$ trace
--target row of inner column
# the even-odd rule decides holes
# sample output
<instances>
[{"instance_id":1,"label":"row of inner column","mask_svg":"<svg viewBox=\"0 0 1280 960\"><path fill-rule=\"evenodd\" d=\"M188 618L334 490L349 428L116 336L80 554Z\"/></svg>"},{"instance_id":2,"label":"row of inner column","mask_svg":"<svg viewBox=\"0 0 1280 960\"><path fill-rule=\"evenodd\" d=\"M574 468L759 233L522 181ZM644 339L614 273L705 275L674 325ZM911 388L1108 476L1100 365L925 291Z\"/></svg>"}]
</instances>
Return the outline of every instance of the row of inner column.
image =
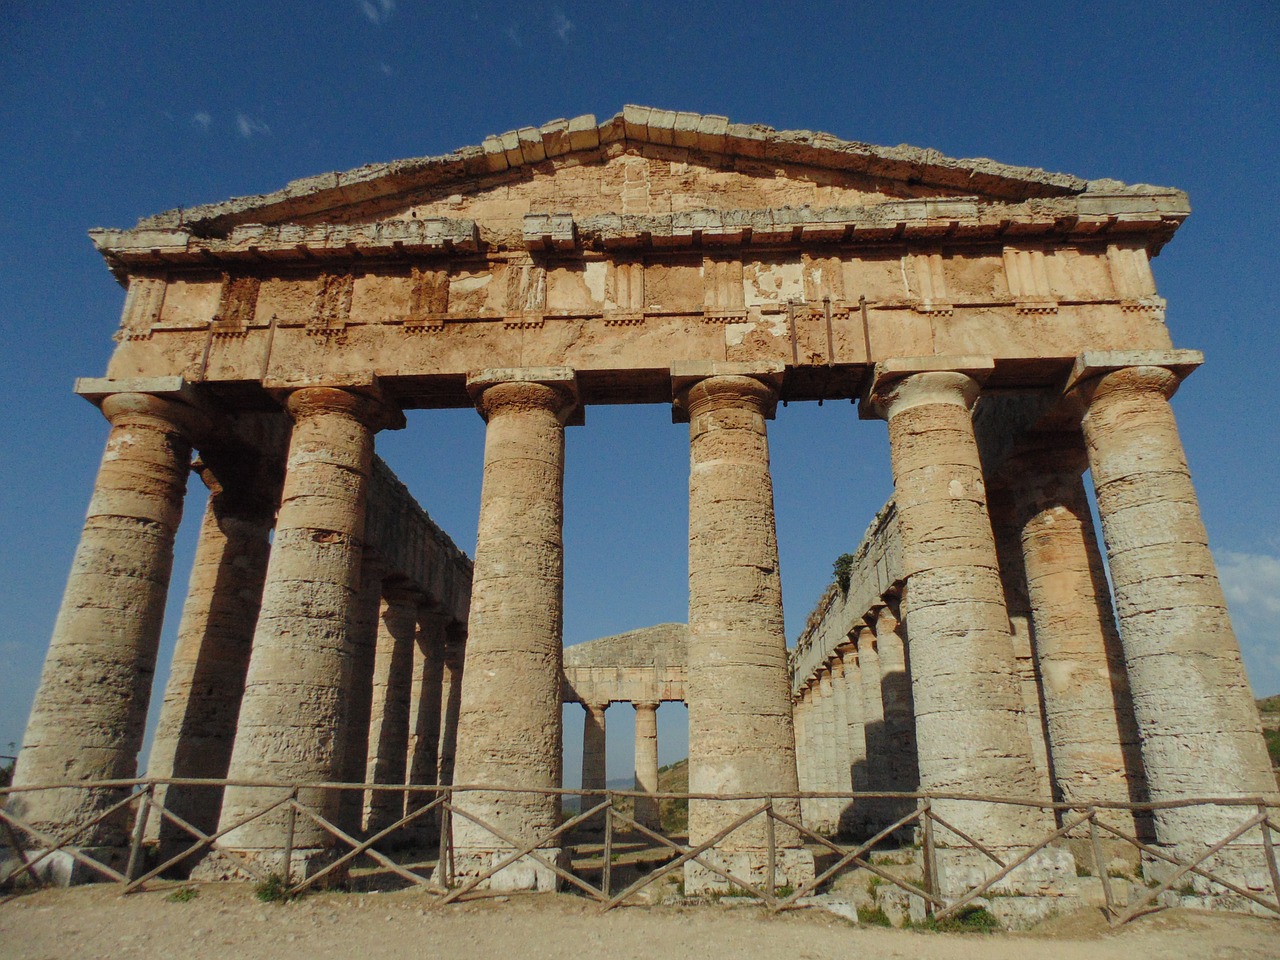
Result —
<instances>
[{"instance_id":1,"label":"row of inner column","mask_svg":"<svg viewBox=\"0 0 1280 960\"><path fill-rule=\"evenodd\" d=\"M1076 385L1083 433L1107 543L1122 645L1150 796L1155 801L1198 792L1274 793L1265 754L1168 401L1178 378L1164 367L1103 370ZM556 827L560 784L564 425L578 404L573 371L540 369L473 375L467 386L487 424L483 486L458 725L455 783L533 789L529 794L474 789L459 797L453 840L458 875L491 866L508 848L496 833L526 840ZM906 577L900 612L906 645L891 652L909 663L919 787L930 791L1035 796L1038 786L1010 644L1010 617L970 412L980 385L974 375L930 357L928 369L879 376L868 409L887 419ZM766 428L777 400L778 378L748 371L691 377L677 384L677 405L690 422L689 652L690 790L695 793L794 793L798 785ZM364 505L376 430L403 422L399 411L370 391L308 386L287 397L294 428L228 768L230 779L323 783L350 773L343 737L362 564ZM123 393L102 404L113 426L16 774L17 784L130 776L141 738L191 445L201 437L200 413L187 403ZM228 787L220 811L224 845L249 852L279 849L283 810L244 823L264 805L260 789ZM1052 828L1046 816L1029 807L965 807L949 815L975 838L998 847L1028 842ZM25 799L36 822L82 822L108 800L68 791ZM752 805L750 801L693 801L690 806L690 840L706 841ZM759 860L768 841L760 818L726 837L719 847L729 857ZM1166 812L1157 818L1161 839L1172 844L1201 837L1204 813ZM294 843L302 856L329 843L319 828L301 827ZM304 798L327 817L340 817L336 793ZM1075 642L1065 632L1053 656L1070 666ZM873 677L869 654L853 639L861 678ZM776 843L799 854L799 835L779 828ZM1028 556L1027 579L1033 602L1040 582ZM795 818L800 804L779 799L776 810ZM904 704L882 696L885 719ZM876 624L876 656L889 658ZM101 693L86 704L84 690L96 682Z\"/></svg>"},{"instance_id":2,"label":"row of inner column","mask_svg":"<svg viewBox=\"0 0 1280 960\"><path fill-rule=\"evenodd\" d=\"M635 702L634 790L649 794L658 792L658 767L657 702ZM581 787L585 791L604 791L607 786L606 761L606 711L611 704L584 703L584 716ZM658 800L651 796L636 796L633 813L635 821L652 830L661 829ZM584 797L582 803L584 809L598 803L600 798Z\"/></svg>"},{"instance_id":3,"label":"row of inner column","mask_svg":"<svg viewBox=\"0 0 1280 960\"><path fill-rule=\"evenodd\" d=\"M901 595L886 597L810 677L795 703L801 783L819 791L911 791L1003 797L1048 796L1072 803L1165 801L1194 796L1274 796L1275 787L1168 400L1178 377L1161 366L1111 369L1079 383L1074 394L1082 431L1035 435L987 486L969 413L978 386L973 377L953 370L915 374L891 383L875 398L889 425L904 570ZM974 838L1026 844L1054 828L1049 813L1023 806L941 801L933 806ZM890 800L810 800L806 813L822 829L875 833L906 809ZM1191 846L1227 834L1234 815L1224 808L1202 807L1156 811L1155 830L1162 843ZM1081 473L1091 469L1114 585L1116 622ZM1032 673L1020 671L1014 643L1030 630ZM1135 829L1133 815L1118 810L1106 815L1119 828Z\"/></svg>"}]
</instances>

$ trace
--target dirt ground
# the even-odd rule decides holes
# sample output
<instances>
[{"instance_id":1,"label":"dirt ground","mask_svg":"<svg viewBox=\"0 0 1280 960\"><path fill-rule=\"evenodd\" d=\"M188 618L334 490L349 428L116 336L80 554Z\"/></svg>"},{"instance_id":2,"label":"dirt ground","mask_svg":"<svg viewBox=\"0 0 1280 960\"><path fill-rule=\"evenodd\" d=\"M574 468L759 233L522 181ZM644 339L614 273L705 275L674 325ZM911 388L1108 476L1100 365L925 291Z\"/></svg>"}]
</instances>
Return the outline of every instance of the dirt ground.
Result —
<instances>
[{"instance_id":1,"label":"dirt ground","mask_svg":"<svg viewBox=\"0 0 1280 960\"><path fill-rule=\"evenodd\" d=\"M517 896L505 901L483 900L433 909L418 893L318 893L287 904L261 904L247 884L202 885L192 900L174 903L163 890L122 897L107 886L41 891L0 901L0 956L8 960L88 960L108 957L299 960L446 957L450 960L585 957L684 960L747 957L774 960L821 960L862 956L919 960L1122 960L1216 960L1280 958L1280 922L1241 916L1173 911L1147 916L1118 931L1110 931L1096 912L1057 919L1035 932L1023 934L942 934L859 927L811 909L772 916L755 906L624 907L602 915L585 899L567 896Z\"/></svg>"}]
</instances>

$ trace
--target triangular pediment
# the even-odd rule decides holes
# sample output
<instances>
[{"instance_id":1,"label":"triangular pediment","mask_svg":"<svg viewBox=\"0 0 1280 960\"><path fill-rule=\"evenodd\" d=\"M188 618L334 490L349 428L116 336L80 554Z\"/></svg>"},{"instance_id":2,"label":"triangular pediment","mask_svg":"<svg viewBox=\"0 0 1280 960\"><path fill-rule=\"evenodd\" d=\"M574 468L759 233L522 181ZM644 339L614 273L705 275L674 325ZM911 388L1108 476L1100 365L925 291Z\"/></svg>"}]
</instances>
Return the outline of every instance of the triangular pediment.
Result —
<instances>
[{"instance_id":1,"label":"triangular pediment","mask_svg":"<svg viewBox=\"0 0 1280 960\"><path fill-rule=\"evenodd\" d=\"M172 211L143 219L131 230L97 230L91 235L117 273L130 263L181 262L189 258L258 255L279 259L294 249L325 258L349 250L355 255L519 247L532 249L572 246L582 235L606 245L699 243L788 242L791 238L835 242L918 236L992 236L1016 221L1023 232L1086 220L1088 227L1122 216L1153 221L1156 247L1188 212L1185 195L1173 189L1095 181L982 159L957 160L915 146L879 147L822 134L731 123L724 118L630 106L601 124L591 115L513 131L447 155L380 164L298 180L273 193Z\"/></svg>"}]
</instances>

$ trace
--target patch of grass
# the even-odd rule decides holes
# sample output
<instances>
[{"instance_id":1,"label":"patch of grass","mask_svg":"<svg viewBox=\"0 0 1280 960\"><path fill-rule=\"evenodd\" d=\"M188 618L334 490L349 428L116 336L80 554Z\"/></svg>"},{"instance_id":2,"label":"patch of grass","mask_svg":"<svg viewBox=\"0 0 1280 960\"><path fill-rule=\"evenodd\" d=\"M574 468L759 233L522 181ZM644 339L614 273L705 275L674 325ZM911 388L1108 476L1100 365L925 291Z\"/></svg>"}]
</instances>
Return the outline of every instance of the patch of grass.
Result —
<instances>
[{"instance_id":1,"label":"patch of grass","mask_svg":"<svg viewBox=\"0 0 1280 960\"><path fill-rule=\"evenodd\" d=\"M165 897L165 902L178 903L187 903L197 898L199 894L198 888L190 887L184 887L173 892Z\"/></svg>"},{"instance_id":2,"label":"patch of grass","mask_svg":"<svg viewBox=\"0 0 1280 960\"><path fill-rule=\"evenodd\" d=\"M794 885L789 884L785 884L774 888L774 896L781 899L791 896L795 891Z\"/></svg>"},{"instance_id":3,"label":"patch of grass","mask_svg":"<svg viewBox=\"0 0 1280 960\"><path fill-rule=\"evenodd\" d=\"M929 916L919 922L908 922L905 926L911 929L927 932L954 933L992 933L1002 930L999 920L982 906L971 906L965 908L955 915L942 920Z\"/></svg>"},{"instance_id":4,"label":"patch of grass","mask_svg":"<svg viewBox=\"0 0 1280 960\"><path fill-rule=\"evenodd\" d=\"M876 892L879 887L883 885L884 881L878 875L873 875L868 879L867 889L867 893L874 898Z\"/></svg>"},{"instance_id":5,"label":"patch of grass","mask_svg":"<svg viewBox=\"0 0 1280 960\"><path fill-rule=\"evenodd\" d=\"M282 876L276 873L272 873L255 887L255 895L258 900L267 903L283 903L291 901L295 897L288 892L288 888Z\"/></svg>"},{"instance_id":6,"label":"patch of grass","mask_svg":"<svg viewBox=\"0 0 1280 960\"><path fill-rule=\"evenodd\" d=\"M1077 859L1075 866L1075 870L1077 878L1091 877L1094 875L1090 867L1078 860Z\"/></svg>"},{"instance_id":7,"label":"patch of grass","mask_svg":"<svg viewBox=\"0 0 1280 960\"><path fill-rule=\"evenodd\" d=\"M865 926L893 927L892 923L883 909L878 906L857 906L857 914L859 923Z\"/></svg>"}]
</instances>

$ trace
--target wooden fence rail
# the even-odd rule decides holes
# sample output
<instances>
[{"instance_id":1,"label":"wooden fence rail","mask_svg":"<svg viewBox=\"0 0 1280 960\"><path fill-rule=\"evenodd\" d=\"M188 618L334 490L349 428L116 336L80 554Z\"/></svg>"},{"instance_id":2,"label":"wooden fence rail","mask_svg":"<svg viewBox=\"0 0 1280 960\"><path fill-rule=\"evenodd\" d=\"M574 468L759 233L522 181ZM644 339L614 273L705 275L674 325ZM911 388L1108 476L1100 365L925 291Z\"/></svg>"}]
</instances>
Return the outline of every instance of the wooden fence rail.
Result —
<instances>
[{"instance_id":1,"label":"wooden fence rail","mask_svg":"<svg viewBox=\"0 0 1280 960\"><path fill-rule=\"evenodd\" d=\"M1217 797L1146 803L1103 802L1076 804L990 795L889 792L807 792L748 794L650 793L634 790L533 789L481 784L444 786L258 781L182 778L137 778L0 788L0 829L16 863L0 875L1 889L25 873L32 883L40 883L39 865L58 852L131 894L195 855L214 851L255 880L269 879L264 865L219 842L224 835L284 807L286 815L279 846L284 888L292 896L338 875L362 856L446 905L472 894L501 871L522 860L531 859L609 911L688 863L697 863L740 893L756 898L773 912L795 909L845 868L857 867L921 900L927 914L939 920L955 916L1052 843L1070 837L1088 841L1110 922L1117 926L1155 908L1164 893L1193 875L1280 917L1280 872L1272 831L1280 831L1280 805L1263 798ZM1190 860L1117 829L1099 816L1109 811L1143 812L1202 806L1248 809L1249 817ZM939 800L1032 807L1053 811L1062 825L1029 845L1019 844L1009 861L935 812ZM846 847L776 809L777 800L913 800L916 807L862 842ZM618 808L618 800L638 797L658 799L755 802L709 839L691 846L636 821ZM579 797L585 809L537 837L515 836L467 810L465 795L478 792ZM249 787L271 792L261 805L230 825L208 834L165 807L157 795L159 785L204 788ZM351 835L299 798L352 790L401 793L419 804L395 822L362 839ZM10 809L10 800L36 790L121 790L121 799L83 823L58 836L23 820ZM1126 904L1118 901L1103 859L1102 834L1170 867L1166 878ZM704 855L759 818L765 818L766 883L752 883ZM604 815L603 857L598 886L562 866L545 851L559 847L575 827ZM438 819L440 838L434 874L428 877L388 857L376 846L427 818ZM620 828L670 852L672 857L615 894L612 890L614 839ZM789 889L778 871L777 824L837 858L797 889ZM456 878L451 824L459 817L477 826L509 851L476 875ZM1255 830L1259 838L1243 849L1257 849L1269 876L1272 899L1245 888L1205 864ZM943 895L938 886L938 848L957 846L976 850L992 862L996 872L959 894ZM915 828L921 841L921 884L912 883L872 861L869 854L882 841L906 828ZM76 842L108 818L129 816L134 815L124 873L97 858ZM295 880L292 869L297 818L318 826L342 852L315 873ZM181 851L144 871L147 825L151 815L165 820L191 839Z\"/></svg>"}]
</instances>

